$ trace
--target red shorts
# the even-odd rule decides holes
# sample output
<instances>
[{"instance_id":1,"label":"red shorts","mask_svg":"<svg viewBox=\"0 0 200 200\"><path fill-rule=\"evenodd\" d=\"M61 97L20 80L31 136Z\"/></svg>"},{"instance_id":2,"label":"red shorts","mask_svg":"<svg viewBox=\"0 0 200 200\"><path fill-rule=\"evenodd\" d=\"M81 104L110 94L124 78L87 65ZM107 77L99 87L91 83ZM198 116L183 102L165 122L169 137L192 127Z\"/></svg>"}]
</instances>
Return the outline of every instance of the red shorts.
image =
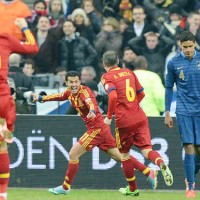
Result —
<instances>
[{"instance_id":1,"label":"red shorts","mask_svg":"<svg viewBox=\"0 0 200 200\"><path fill-rule=\"evenodd\" d=\"M111 148L115 148L116 146L115 140L111 133L110 127L108 125L104 124L103 124L101 128L88 129L86 133L80 138L78 142L88 151L89 151L96 146L100 148L102 150L106 152Z\"/></svg>"},{"instance_id":2,"label":"red shorts","mask_svg":"<svg viewBox=\"0 0 200 200\"><path fill-rule=\"evenodd\" d=\"M146 120L145 120L136 124L132 125L128 127L120 128L116 128L115 133L116 139L116 143L118 148L121 153L126 153L130 151L132 145L134 145L142 150L145 149L152 148L151 141L150 131L148 123L148 119Z\"/></svg>"},{"instance_id":3,"label":"red shorts","mask_svg":"<svg viewBox=\"0 0 200 200\"><path fill-rule=\"evenodd\" d=\"M15 130L14 129L14 125L16 117L16 113L15 104L12 96L8 95L2 95L4 96L0 96L0 118L2 118L6 119L8 129L11 131Z\"/></svg>"}]
</instances>

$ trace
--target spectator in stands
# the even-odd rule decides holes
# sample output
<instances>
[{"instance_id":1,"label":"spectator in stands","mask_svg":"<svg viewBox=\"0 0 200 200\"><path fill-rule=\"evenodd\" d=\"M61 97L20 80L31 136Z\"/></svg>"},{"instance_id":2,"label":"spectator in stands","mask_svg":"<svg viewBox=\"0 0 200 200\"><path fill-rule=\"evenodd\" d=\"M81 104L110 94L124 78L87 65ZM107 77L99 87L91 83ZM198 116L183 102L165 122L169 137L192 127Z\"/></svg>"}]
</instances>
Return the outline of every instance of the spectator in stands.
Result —
<instances>
[{"instance_id":1,"label":"spectator in stands","mask_svg":"<svg viewBox=\"0 0 200 200\"><path fill-rule=\"evenodd\" d=\"M51 26L55 26L56 25L56 21L52 18L54 17L49 16L47 12L47 6L44 0L35 0L33 4L32 15L29 17L27 19L29 23L29 28L30 26L31 30L35 31L37 29L36 25L37 27L38 20L40 16L47 16L49 19Z\"/></svg>"},{"instance_id":2,"label":"spectator in stands","mask_svg":"<svg viewBox=\"0 0 200 200\"><path fill-rule=\"evenodd\" d=\"M56 60L57 50L56 46L58 41L64 36L63 28L63 24L64 18L61 18L57 26L50 29L49 29L47 37L45 41L40 48L38 53L34 60L36 64L36 73L41 73L39 74L48 73L54 73L55 69L58 65Z\"/></svg>"},{"instance_id":3,"label":"spectator in stands","mask_svg":"<svg viewBox=\"0 0 200 200\"><path fill-rule=\"evenodd\" d=\"M135 61L134 64L135 68L134 72L139 80L139 81L144 88L145 96L145 97L141 102L140 104L147 116L161 116L164 111L164 106L165 90L160 77L155 73L148 70L148 64L146 58L143 56L138 56Z\"/></svg>"},{"instance_id":4,"label":"spectator in stands","mask_svg":"<svg viewBox=\"0 0 200 200\"><path fill-rule=\"evenodd\" d=\"M93 30L96 36L101 30L101 17L99 11L98 13L95 7L94 2L93 0L83 0L82 5L82 7L86 13L89 19L92 26Z\"/></svg>"},{"instance_id":5,"label":"spectator in stands","mask_svg":"<svg viewBox=\"0 0 200 200\"><path fill-rule=\"evenodd\" d=\"M164 79L165 61L166 57L169 53L171 50L174 43L174 40L164 36L160 37L158 36L160 35L154 32L150 32L145 34L145 45L143 46L141 46L141 40L143 40L143 38L140 39L140 38L130 40L129 43L130 47L136 52L139 54L137 55L143 55L147 59L148 65L148 69L158 74L164 83Z\"/></svg>"},{"instance_id":6,"label":"spectator in stands","mask_svg":"<svg viewBox=\"0 0 200 200\"><path fill-rule=\"evenodd\" d=\"M125 47L123 53L123 62L122 67L127 68L133 70L135 69L134 63L138 56L137 55L130 47Z\"/></svg>"},{"instance_id":7,"label":"spectator in stands","mask_svg":"<svg viewBox=\"0 0 200 200\"><path fill-rule=\"evenodd\" d=\"M34 75L35 71L35 63L33 59L29 58L27 58L24 63L23 70L23 72L26 76L31 77Z\"/></svg>"},{"instance_id":8,"label":"spectator in stands","mask_svg":"<svg viewBox=\"0 0 200 200\"><path fill-rule=\"evenodd\" d=\"M181 8L177 5L173 4L175 5L172 5L169 9L169 16L168 20L165 21L161 27L160 31L160 35L164 35L168 37L174 38L174 42L176 42L176 30L179 25L180 25L182 17L182 13Z\"/></svg>"},{"instance_id":9,"label":"spectator in stands","mask_svg":"<svg viewBox=\"0 0 200 200\"><path fill-rule=\"evenodd\" d=\"M81 84L83 84L83 85L88 81L95 80L96 76L96 72L94 68L91 66L86 66L82 68L81 73Z\"/></svg>"},{"instance_id":10,"label":"spectator in stands","mask_svg":"<svg viewBox=\"0 0 200 200\"><path fill-rule=\"evenodd\" d=\"M179 8L184 8L187 3L187 0L156 0L150 1L152 0L147 0L144 4L146 10L149 14L152 24L158 28L156 29L160 30L161 27L164 22L167 21L169 14L169 12L171 8L174 4L178 5ZM184 13L184 9L182 12ZM190 1L191 3L191 0Z\"/></svg>"},{"instance_id":11,"label":"spectator in stands","mask_svg":"<svg viewBox=\"0 0 200 200\"><path fill-rule=\"evenodd\" d=\"M76 33L77 31L80 35L81 36L85 38L89 41L91 45L93 45L95 34L93 28L90 23L90 21L85 11L81 8L78 8L74 10L71 15L70 18L74 23L74 24L76 28Z\"/></svg>"},{"instance_id":12,"label":"spectator in stands","mask_svg":"<svg viewBox=\"0 0 200 200\"><path fill-rule=\"evenodd\" d=\"M57 66L62 66L67 68L67 70L76 70L80 72L83 66L93 65L96 58L97 54L96 50L92 47L87 39L82 37L77 34L76 33L76 28L73 22L69 20L66 20L63 24L63 31L65 35L62 39L58 41L57 46L56 56Z\"/></svg>"},{"instance_id":13,"label":"spectator in stands","mask_svg":"<svg viewBox=\"0 0 200 200\"><path fill-rule=\"evenodd\" d=\"M113 17L109 17L104 19L103 26L101 31L97 36L97 37L95 41L95 47L98 53L99 57L102 57L103 53L108 50L114 50L119 54L121 55L122 39L123 39L121 34L119 30L120 30L120 26L118 20Z\"/></svg>"},{"instance_id":14,"label":"spectator in stands","mask_svg":"<svg viewBox=\"0 0 200 200\"><path fill-rule=\"evenodd\" d=\"M120 33L123 35L125 31L128 27L130 24L130 23L127 19L123 18L122 17L119 21L120 25Z\"/></svg>"},{"instance_id":15,"label":"spectator in stands","mask_svg":"<svg viewBox=\"0 0 200 200\"><path fill-rule=\"evenodd\" d=\"M31 114L35 113L35 105L30 104L30 103L27 98L26 94L28 94L25 92L34 92L34 87L31 78L25 75L20 67L20 64L21 58L19 54L11 54L9 58L9 77L10 77L14 80L16 88L16 112L19 114Z\"/></svg>"},{"instance_id":16,"label":"spectator in stands","mask_svg":"<svg viewBox=\"0 0 200 200\"><path fill-rule=\"evenodd\" d=\"M136 37L141 37L146 33L152 31L157 32L157 28L154 26L150 24L145 21L146 17L146 14L144 8L141 6L138 5L133 8L133 22L126 28L124 33L123 36L123 43L122 48L126 47L128 43L129 40ZM144 40L143 42L142 46L144 44Z\"/></svg>"},{"instance_id":17,"label":"spectator in stands","mask_svg":"<svg viewBox=\"0 0 200 200\"><path fill-rule=\"evenodd\" d=\"M51 27L49 18L46 16L40 16L38 20L36 28L37 28L35 32L34 31L35 38L38 44L39 48L41 47L41 46L45 41L47 37L48 33L48 32L50 28Z\"/></svg>"},{"instance_id":18,"label":"spectator in stands","mask_svg":"<svg viewBox=\"0 0 200 200\"><path fill-rule=\"evenodd\" d=\"M25 17L31 16L31 12L28 6L20 0L0 0L0 33L5 33L13 35L20 40L24 38L23 37L22 33L19 27L16 26L14 22L18 17L23 18L27 18Z\"/></svg>"},{"instance_id":19,"label":"spectator in stands","mask_svg":"<svg viewBox=\"0 0 200 200\"><path fill-rule=\"evenodd\" d=\"M63 17L64 17L64 7L66 10L66 4L65 6L62 4L65 4L65 1L61 0L50 0L48 6L48 14L53 17L53 18L56 22L56 24L57 24L60 18Z\"/></svg>"},{"instance_id":20,"label":"spectator in stands","mask_svg":"<svg viewBox=\"0 0 200 200\"><path fill-rule=\"evenodd\" d=\"M192 12L192 14L191 12L187 18L187 20L183 19L179 26L177 28L177 34L178 36L181 32L185 31L189 31L192 32L195 37L196 41L199 47L200 45L200 13L196 13Z\"/></svg>"},{"instance_id":21,"label":"spectator in stands","mask_svg":"<svg viewBox=\"0 0 200 200\"><path fill-rule=\"evenodd\" d=\"M65 84L65 77L67 73L67 71L65 67L57 67L55 70L54 75L58 77L59 81L60 81L62 86L66 85Z\"/></svg>"}]
</instances>

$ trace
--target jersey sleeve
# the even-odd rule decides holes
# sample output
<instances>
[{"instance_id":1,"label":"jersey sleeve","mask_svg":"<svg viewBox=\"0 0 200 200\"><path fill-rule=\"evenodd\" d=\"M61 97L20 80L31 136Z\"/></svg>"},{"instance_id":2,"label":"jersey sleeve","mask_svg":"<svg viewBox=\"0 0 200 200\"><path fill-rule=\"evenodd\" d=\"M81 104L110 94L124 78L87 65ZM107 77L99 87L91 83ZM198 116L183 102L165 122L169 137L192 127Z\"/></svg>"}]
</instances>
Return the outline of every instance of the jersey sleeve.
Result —
<instances>
[{"instance_id":1,"label":"jersey sleeve","mask_svg":"<svg viewBox=\"0 0 200 200\"><path fill-rule=\"evenodd\" d=\"M63 101L68 100L69 94L70 94L69 90L67 90L63 92L62 93L49 95L45 96L42 97L42 102L51 101Z\"/></svg>"},{"instance_id":2,"label":"jersey sleeve","mask_svg":"<svg viewBox=\"0 0 200 200\"><path fill-rule=\"evenodd\" d=\"M106 92L108 95L112 90L116 90L115 86L110 77L108 76L102 76L101 81L102 85L103 85Z\"/></svg>"},{"instance_id":3,"label":"jersey sleeve","mask_svg":"<svg viewBox=\"0 0 200 200\"><path fill-rule=\"evenodd\" d=\"M29 31L31 30L26 28L22 30L25 36L26 40L25 42L22 42L18 40L18 39L13 36L9 35L8 38L8 39L12 52L26 54L35 54L37 53L39 49L35 39L31 31Z\"/></svg>"},{"instance_id":4,"label":"jersey sleeve","mask_svg":"<svg viewBox=\"0 0 200 200\"><path fill-rule=\"evenodd\" d=\"M168 88L173 88L175 81L175 74L173 68L173 64L172 60L170 60L167 65L167 71L165 83L165 87Z\"/></svg>"},{"instance_id":5,"label":"jersey sleeve","mask_svg":"<svg viewBox=\"0 0 200 200\"><path fill-rule=\"evenodd\" d=\"M81 89L81 94L82 92L81 97L82 101L85 102L85 103L89 110L95 111L95 113L97 108L94 106L97 105L95 102L96 101L94 97L91 93L93 93L88 89L90 88L83 88L85 89Z\"/></svg>"}]
</instances>

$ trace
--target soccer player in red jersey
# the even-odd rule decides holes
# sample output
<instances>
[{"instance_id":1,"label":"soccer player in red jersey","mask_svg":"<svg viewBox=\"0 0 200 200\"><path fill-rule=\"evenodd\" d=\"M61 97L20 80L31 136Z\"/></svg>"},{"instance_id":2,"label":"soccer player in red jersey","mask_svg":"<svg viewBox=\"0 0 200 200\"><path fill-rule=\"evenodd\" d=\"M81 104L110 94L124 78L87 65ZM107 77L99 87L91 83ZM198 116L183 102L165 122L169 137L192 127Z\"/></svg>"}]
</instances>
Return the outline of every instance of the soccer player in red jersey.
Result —
<instances>
[{"instance_id":1,"label":"soccer player in red jersey","mask_svg":"<svg viewBox=\"0 0 200 200\"><path fill-rule=\"evenodd\" d=\"M96 146L107 153L113 158L117 161L121 161L121 156L116 146L115 140L111 133L110 128L107 124L104 123L104 119L98 107L98 105L94 95L88 87L81 85L80 76L79 72L73 71L68 71L66 77L66 81L68 86L66 90L62 93L45 96L39 96L33 93L33 101L45 102L48 101L57 101L70 100L72 105L78 112L85 123L87 128L87 131L71 149L69 153L69 161L68 168L66 172L65 179L63 184L59 186L54 188L50 188L49 191L54 194L68 194L73 180L78 170L79 164L79 159L82 155ZM139 168L145 174L150 173L150 169L132 157L136 164L133 166L131 170L134 171L134 167L137 169Z\"/></svg>"},{"instance_id":2,"label":"soccer player in red jersey","mask_svg":"<svg viewBox=\"0 0 200 200\"><path fill-rule=\"evenodd\" d=\"M26 39L25 43L20 41L13 36L6 33L1 33L0 36L0 200L5 200L7 196L7 190L10 174L9 166L10 162L7 147L7 143L12 143L13 139L12 138L12 133L14 129L14 125L16 114L15 109L15 105L12 97L10 93L10 88L8 84L7 78L8 74L8 61L10 53L20 53L33 54L38 52L38 47L34 38L34 37L28 28L26 21L22 18L17 18L15 23L22 31Z\"/></svg>"},{"instance_id":3,"label":"soccer player in red jersey","mask_svg":"<svg viewBox=\"0 0 200 200\"><path fill-rule=\"evenodd\" d=\"M151 138L149 129L148 120L145 114L141 108L139 104L145 95L143 89L135 75L131 70L118 67L119 61L117 53L113 51L108 51L104 53L102 60L104 68L108 72L103 75L101 80L108 95L108 109L107 116L104 121L106 124L110 125L111 123L113 113L115 114L116 120L116 130L115 134L117 146L122 155L122 165L123 171L129 184L126 188L120 188L120 193L133 196L138 192L135 182L136 181L133 170L131 170L134 165L134 161L130 157L130 150L132 145L134 145L140 149L145 158L147 158L153 162L160 167L162 173L166 184L170 187L173 183L173 177L171 172L168 166L164 162L161 156L156 151L152 150Z\"/></svg>"}]
</instances>

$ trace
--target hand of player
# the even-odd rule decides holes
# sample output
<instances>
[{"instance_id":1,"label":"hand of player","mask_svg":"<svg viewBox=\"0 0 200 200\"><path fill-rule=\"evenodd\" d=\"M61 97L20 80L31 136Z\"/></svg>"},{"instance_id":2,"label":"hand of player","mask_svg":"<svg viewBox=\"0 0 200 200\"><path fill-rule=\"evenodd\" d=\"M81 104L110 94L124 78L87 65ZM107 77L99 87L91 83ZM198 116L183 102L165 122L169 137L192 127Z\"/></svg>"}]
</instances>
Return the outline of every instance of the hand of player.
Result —
<instances>
[{"instance_id":1,"label":"hand of player","mask_svg":"<svg viewBox=\"0 0 200 200\"><path fill-rule=\"evenodd\" d=\"M38 101L39 97L39 95L37 95L33 93L32 92L31 97L33 102L34 102Z\"/></svg>"},{"instance_id":2,"label":"hand of player","mask_svg":"<svg viewBox=\"0 0 200 200\"><path fill-rule=\"evenodd\" d=\"M104 123L108 125L111 125L112 119L109 119L107 116L104 120Z\"/></svg>"},{"instance_id":3,"label":"hand of player","mask_svg":"<svg viewBox=\"0 0 200 200\"><path fill-rule=\"evenodd\" d=\"M172 128L173 126L173 121L171 117L169 112L166 112L165 115L165 122L164 120L165 125L169 128Z\"/></svg>"},{"instance_id":4,"label":"hand of player","mask_svg":"<svg viewBox=\"0 0 200 200\"><path fill-rule=\"evenodd\" d=\"M87 118L95 118L96 116L96 114L92 111L90 111L87 116Z\"/></svg>"},{"instance_id":5,"label":"hand of player","mask_svg":"<svg viewBox=\"0 0 200 200\"><path fill-rule=\"evenodd\" d=\"M17 18L15 21L15 23L20 29L25 28L29 27L28 26L28 25L25 19L23 18Z\"/></svg>"}]
</instances>

